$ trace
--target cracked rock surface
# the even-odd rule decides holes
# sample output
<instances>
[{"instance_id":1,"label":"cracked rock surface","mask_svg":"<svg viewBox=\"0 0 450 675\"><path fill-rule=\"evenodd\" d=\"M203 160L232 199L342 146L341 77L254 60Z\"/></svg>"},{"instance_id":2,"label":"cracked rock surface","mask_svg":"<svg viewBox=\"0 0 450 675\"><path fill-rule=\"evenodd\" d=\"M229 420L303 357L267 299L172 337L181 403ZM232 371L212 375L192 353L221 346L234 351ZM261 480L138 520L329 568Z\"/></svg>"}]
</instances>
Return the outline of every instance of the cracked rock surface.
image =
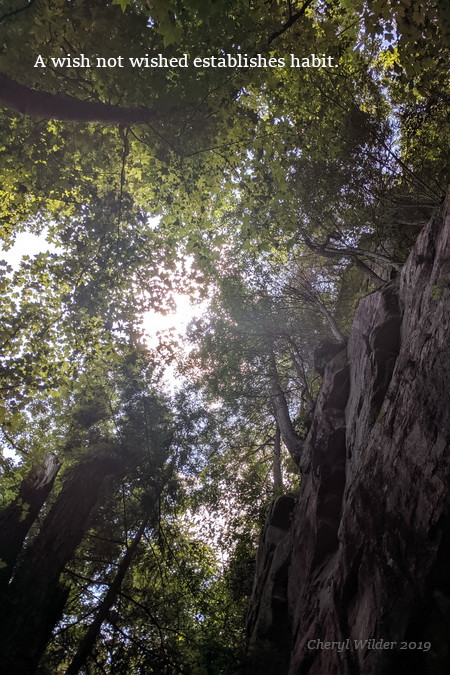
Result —
<instances>
[{"instance_id":1,"label":"cracked rock surface","mask_svg":"<svg viewBox=\"0 0 450 675\"><path fill-rule=\"evenodd\" d=\"M272 667L268 658L265 672L320 675L397 673L446 673L450 659L450 513L449 509L450 381L450 217L447 204L424 228L398 278L360 301L346 348L328 363L302 458L302 485L294 506L294 497L285 495L282 527L276 527L277 503L272 507L261 541L248 624L250 654L262 649L277 656ZM336 645L320 649L317 641Z\"/></svg>"}]
</instances>

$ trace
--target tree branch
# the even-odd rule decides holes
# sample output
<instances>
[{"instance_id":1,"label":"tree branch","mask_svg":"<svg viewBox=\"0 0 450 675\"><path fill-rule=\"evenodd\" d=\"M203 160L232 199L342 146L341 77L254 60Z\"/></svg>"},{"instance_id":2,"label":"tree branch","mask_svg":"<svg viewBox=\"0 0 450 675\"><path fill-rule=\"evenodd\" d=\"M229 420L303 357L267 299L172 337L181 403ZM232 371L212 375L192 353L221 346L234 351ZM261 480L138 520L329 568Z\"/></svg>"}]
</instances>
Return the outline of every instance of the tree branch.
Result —
<instances>
[{"instance_id":1,"label":"tree branch","mask_svg":"<svg viewBox=\"0 0 450 675\"><path fill-rule=\"evenodd\" d=\"M366 275L376 283L384 283L384 280L365 263L350 249L330 249L326 248L322 245L315 242L308 236L304 232L303 237L306 244L313 252L328 258L342 258L346 257L352 259L355 265L361 269Z\"/></svg>"},{"instance_id":2,"label":"tree branch","mask_svg":"<svg viewBox=\"0 0 450 675\"><path fill-rule=\"evenodd\" d=\"M134 554L141 539L149 520L150 516L145 516L132 541L121 561L114 579L109 585L108 591L97 609L97 612L87 631L81 640L76 653L67 669L67 675L76 675L83 666L91 653L103 623L107 616L109 611L116 600L123 580L132 560Z\"/></svg>"},{"instance_id":3,"label":"tree branch","mask_svg":"<svg viewBox=\"0 0 450 675\"><path fill-rule=\"evenodd\" d=\"M78 99L71 96L38 91L15 81L6 74L0 72L0 105L16 110L24 114L50 119L64 120L84 122L100 122L110 124L128 125L148 123L159 116L156 112L147 108L124 108L102 102L94 102Z\"/></svg>"},{"instance_id":4,"label":"tree branch","mask_svg":"<svg viewBox=\"0 0 450 675\"><path fill-rule=\"evenodd\" d=\"M307 8L311 5L314 0L306 0L302 7L294 14L290 14L289 18L278 31L276 31L269 37L268 44L269 45L276 39L289 29L293 25L304 15Z\"/></svg>"},{"instance_id":5,"label":"tree branch","mask_svg":"<svg viewBox=\"0 0 450 675\"><path fill-rule=\"evenodd\" d=\"M276 366L275 356L272 351L269 356L270 362L270 373L272 402L275 420L280 430L283 441L287 449L298 466L303 448L303 442L295 430L291 420L285 395L281 387Z\"/></svg>"}]
</instances>

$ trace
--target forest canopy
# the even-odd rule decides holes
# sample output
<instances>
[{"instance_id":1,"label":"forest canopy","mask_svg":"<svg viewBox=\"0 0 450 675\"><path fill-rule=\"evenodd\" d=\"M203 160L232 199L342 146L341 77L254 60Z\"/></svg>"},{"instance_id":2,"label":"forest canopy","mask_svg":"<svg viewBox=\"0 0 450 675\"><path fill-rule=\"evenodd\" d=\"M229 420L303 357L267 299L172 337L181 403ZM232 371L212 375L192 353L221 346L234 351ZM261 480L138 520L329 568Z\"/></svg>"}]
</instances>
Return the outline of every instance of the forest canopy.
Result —
<instances>
[{"instance_id":1,"label":"forest canopy","mask_svg":"<svg viewBox=\"0 0 450 675\"><path fill-rule=\"evenodd\" d=\"M24 258L16 269L0 262L1 305L0 424L3 539L0 552L3 642L0 659L4 672L90 673L215 673L254 672L245 655L245 613L252 582L258 535L273 496L298 489L302 471L302 449L327 359L343 347L358 300L397 274L422 226L443 200L448 178L448 56L450 9L445 1L267 0L4 0L0 10L0 236L6 253L21 232L42 235L53 248ZM150 346L142 326L145 312L172 312L181 293L204 303L184 338L168 332ZM132 67L131 58L180 59L186 54L189 67ZM84 67L68 57L123 59L123 67ZM291 67L290 56L327 56L321 67ZM236 58L239 65L212 69L204 58ZM267 59L268 67L251 67L242 57ZM164 384L168 367L176 384ZM47 67L35 67L39 55Z\"/></svg>"}]
</instances>

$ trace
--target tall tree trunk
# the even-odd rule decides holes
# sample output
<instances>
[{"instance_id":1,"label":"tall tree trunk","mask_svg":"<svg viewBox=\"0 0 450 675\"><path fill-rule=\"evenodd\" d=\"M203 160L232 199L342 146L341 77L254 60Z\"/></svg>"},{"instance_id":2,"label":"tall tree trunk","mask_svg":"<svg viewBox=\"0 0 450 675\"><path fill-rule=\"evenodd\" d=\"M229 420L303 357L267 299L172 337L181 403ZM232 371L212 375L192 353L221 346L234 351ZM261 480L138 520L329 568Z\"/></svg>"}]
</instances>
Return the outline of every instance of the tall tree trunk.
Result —
<instances>
[{"instance_id":1,"label":"tall tree trunk","mask_svg":"<svg viewBox=\"0 0 450 675\"><path fill-rule=\"evenodd\" d=\"M53 487L54 481L60 467L56 454L52 453L47 453L42 461L34 465L22 481L20 485L17 497L5 508L0 512L0 560L3 565L0 569L0 587L4 587L8 582L13 572L17 557L21 550L26 537L40 510L44 504Z\"/></svg>"},{"instance_id":2,"label":"tall tree trunk","mask_svg":"<svg viewBox=\"0 0 450 675\"><path fill-rule=\"evenodd\" d=\"M144 518L131 543L119 564L117 572L97 610L95 617L81 641L75 655L66 672L66 675L76 675L85 664L93 649L103 623L107 617L110 610L117 598L125 575L131 563L132 559L150 518L149 515Z\"/></svg>"},{"instance_id":3,"label":"tall tree trunk","mask_svg":"<svg viewBox=\"0 0 450 675\"><path fill-rule=\"evenodd\" d=\"M95 506L101 489L107 477L121 475L122 465L117 456L110 455L99 455L85 459L69 471L61 491L45 520L37 537L26 550L22 562L17 568L10 584L4 594L0 619L0 633L2 642L0 650L0 673L22 675L34 673L54 627L59 619L69 592L59 583L60 576L89 526L91 514Z\"/></svg>"},{"instance_id":4,"label":"tall tree trunk","mask_svg":"<svg viewBox=\"0 0 450 675\"><path fill-rule=\"evenodd\" d=\"M328 309L324 303L319 300L317 304L318 309L322 314L325 318L327 322L334 337L339 344L345 344L347 340L346 336L344 334L340 329L338 325L336 320L332 314Z\"/></svg>"},{"instance_id":5,"label":"tall tree trunk","mask_svg":"<svg viewBox=\"0 0 450 675\"><path fill-rule=\"evenodd\" d=\"M124 108L102 102L93 102L79 99L66 95L38 91L17 82L4 73L0 73L0 104L25 114L50 119L86 122L99 122L126 126L130 125L147 123L159 117L154 110L146 108Z\"/></svg>"},{"instance_id":6,"label":"tall tree trunk","mask_svg":"<svg viewBox=\"0 0 450 675\"><path fill-rule=\"evenodd\" d=\"M280 430L283 441L287 449L298 466L303 448L303 442L295 430L291 420L287 403L285 396L280 384L274 355L271 351L270 358L270 370L272 402L275 419Z\"/></svg>"},{"instance_id":7,"label":"tall tree trunk","mask_svg":"<svg viewBox=\"0 0 450 675\"><path fill-rule=\"evenodd\" d=\"M292 340L289 341L292 346L290 350L291 359L298 377L304 388L303 389L302 396L305 398L311 412L313 410L315 403L314 399L312 397L308 384L306 376L305 368L302 361L301 357L299 355L298 348Z\"/></svg>"},{"instance_id":8,"label":"tall tree trunk","mask_svg":"<svg viewBox=\"0 0 450 675\"><path fill-rule=\"evenodd\" d=\"M274 457L273 462L273 481L275 489L283 487L283 483L281 465L281 435L279 426L276 423L275 437L274 442L273 453Z\"/></svg>"}]
</instances>

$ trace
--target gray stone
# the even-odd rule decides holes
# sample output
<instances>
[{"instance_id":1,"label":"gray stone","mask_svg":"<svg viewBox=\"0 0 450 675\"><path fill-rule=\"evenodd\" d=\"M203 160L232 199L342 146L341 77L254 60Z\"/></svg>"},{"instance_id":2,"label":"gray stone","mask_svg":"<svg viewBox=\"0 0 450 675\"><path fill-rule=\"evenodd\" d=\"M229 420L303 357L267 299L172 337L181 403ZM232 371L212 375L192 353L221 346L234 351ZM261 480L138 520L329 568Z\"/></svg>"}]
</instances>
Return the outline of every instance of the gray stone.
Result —
<instances>
[{"instance_id":1,"label":"gray stone","mask_svg":"<svg viewBox=\"0 0 450 675\"><path fill-rule=\"evenodd\" d=\"M254 654L263 641L279 655L278 673L322 675L395 673L445 673L449 664L450 606L450 584L447 571L450 561L449 464L450 426L450 218L446 204L422 231L399 277L360 301L346 349L328 363L301 461L302 483L293 514L281 528L274 526L275 505L262 538L249 617L249 645ZM430 649L399 649L402 641L417 644L430 641ZM318 648L316 641L335 643L334 647ZM359 646L355 641L375 640ZM276 672L269 664L265 672Z\"/></svg>"}]
</instances>

